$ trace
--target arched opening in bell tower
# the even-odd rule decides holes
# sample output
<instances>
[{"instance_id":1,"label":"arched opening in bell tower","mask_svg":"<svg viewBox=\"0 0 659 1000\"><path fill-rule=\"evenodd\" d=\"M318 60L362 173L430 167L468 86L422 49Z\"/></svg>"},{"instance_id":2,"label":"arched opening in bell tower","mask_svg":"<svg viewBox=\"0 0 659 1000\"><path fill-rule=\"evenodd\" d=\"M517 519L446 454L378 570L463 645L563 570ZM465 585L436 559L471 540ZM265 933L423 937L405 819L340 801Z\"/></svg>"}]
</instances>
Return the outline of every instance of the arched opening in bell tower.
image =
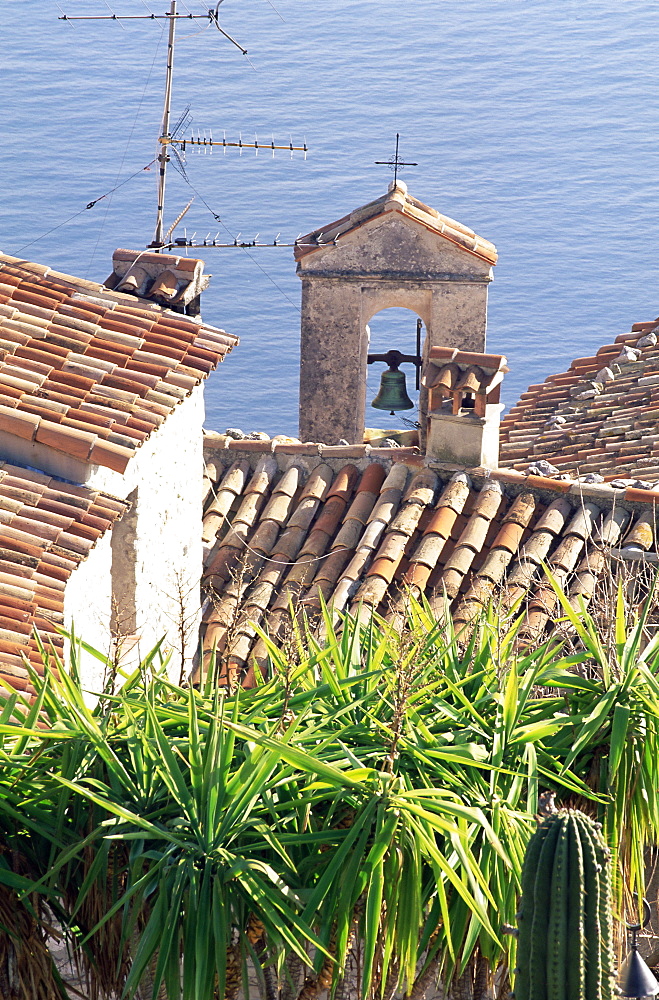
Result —
<instances>
[{"instance_id":1,"label":"arched opening in bell tower","mask_svg":"<svg viewBox=\"0 0 659 1000\"><path fill-rule=\"evenodd\" d=\"M365 436L367 440L372 436L370 432L376 432L375 437L379 437L381 431L390 431L393 435L418 431L419 417L419 391L417 374L421 368L410 361L403 361L396 366L402 377L391 379L391 365L382 359L367 364L365 373L366 383ZM369 359L372 355L383 356L393 350L409 358L416 357L422 353L426 335L426 329L421 316L413 309L402 307L386 307L373 314L366 325ZM389 402L394 408L393 415L388 406ZM414 405L403 407L407 400ZM383 379L385 372L389 377Z\"/></svg>"}]
</instances>

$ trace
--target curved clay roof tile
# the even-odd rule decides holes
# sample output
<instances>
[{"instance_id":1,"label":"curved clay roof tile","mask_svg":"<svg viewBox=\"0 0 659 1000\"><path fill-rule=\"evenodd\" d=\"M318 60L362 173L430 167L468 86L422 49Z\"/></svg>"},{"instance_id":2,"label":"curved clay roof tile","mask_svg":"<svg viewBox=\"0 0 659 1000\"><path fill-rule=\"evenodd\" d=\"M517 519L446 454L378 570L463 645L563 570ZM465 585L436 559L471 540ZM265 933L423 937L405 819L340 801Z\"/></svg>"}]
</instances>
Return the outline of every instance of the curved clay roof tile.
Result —
<instances>
[{"instance_id":1,"label":"curved clay roof tile","mask_svg":"<svg viewBox=\"0 0 659 1000\"><path fill-rule=\"evenodd\" d=\"M444 388L449 391L453 391L458 385L461 374L461 369L456 363L451 363L444 366L438 370L436 378L428 388Z\"/></svg>"},{"instance_id":2,"label":"curved clay roof tile","mask_svg":"<svg viewBox=\"0 0 659 1000\"><path fill-rule=\"evenodd\" d=\"M487 386L487 377L485 372L478 366L470 366L463 374L457 384L456 389L459 390L477 393L485 390Z\"/></svg>"}]
</instances>

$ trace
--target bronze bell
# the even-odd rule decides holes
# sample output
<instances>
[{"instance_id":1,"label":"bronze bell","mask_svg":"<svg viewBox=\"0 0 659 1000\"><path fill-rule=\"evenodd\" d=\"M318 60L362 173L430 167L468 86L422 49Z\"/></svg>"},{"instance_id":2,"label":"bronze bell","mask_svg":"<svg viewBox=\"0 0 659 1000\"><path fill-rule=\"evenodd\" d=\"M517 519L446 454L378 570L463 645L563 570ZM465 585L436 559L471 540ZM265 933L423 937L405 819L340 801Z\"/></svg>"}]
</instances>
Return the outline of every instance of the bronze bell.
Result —
<instances>
[{"instance_id":1,"label":"bronze bell","mask_svg":"<svg viewBox=\"0 0 659 1000\"><path fill-rule=\"evenodd\" d=\"M406 410L414 408L414 404L407 394L405 374L392 367L382 373L380 389L376 397L371 403L372 407L390 411L393 416L395 411Z\"/></svg>"}]
</instances>

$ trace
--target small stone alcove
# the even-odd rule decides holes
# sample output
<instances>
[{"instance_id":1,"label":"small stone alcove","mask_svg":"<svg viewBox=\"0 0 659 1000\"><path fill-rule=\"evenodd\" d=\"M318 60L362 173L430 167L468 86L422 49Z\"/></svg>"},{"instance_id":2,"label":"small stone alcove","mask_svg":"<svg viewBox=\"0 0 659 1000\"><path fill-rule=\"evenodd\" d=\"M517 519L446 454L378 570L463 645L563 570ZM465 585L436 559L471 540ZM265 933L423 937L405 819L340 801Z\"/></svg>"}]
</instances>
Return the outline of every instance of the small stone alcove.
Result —
<instances>
[{"instance_id":1,"label":"small stone alcove","mask_svg":"<svg viewBox=\"0 0 659 1000\"><path fill-rule=\"evenodd\" d=\"M335 444L343 439L351 443L362 442L365 423L365 377L368 349L368 321L377 313L391 307L407 308L422 319L426 332L423 354L426 359L430 348L441 345L480 353L485 350L487 289L497 257L495 247L469 229L409 196L404 182L392 183L386 195L299 240L296 247L297 272L302 281L300 400L300 439ZM420 397L421 425L425 424L425 391Z\"/></svg>"}]
</instances>

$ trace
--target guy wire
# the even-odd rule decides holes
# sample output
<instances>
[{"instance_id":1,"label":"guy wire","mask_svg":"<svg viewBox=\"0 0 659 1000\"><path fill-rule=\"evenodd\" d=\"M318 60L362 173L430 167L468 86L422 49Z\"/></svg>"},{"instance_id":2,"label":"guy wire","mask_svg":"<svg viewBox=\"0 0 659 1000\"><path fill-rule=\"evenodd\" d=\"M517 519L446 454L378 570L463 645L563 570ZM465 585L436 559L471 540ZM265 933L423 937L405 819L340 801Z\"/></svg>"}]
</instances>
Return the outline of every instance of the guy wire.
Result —
<instances>
[{"instance_id":1,"label":"guy wire","mask_svg":"<svg viewBox=\"0 0 659 1000\"><path fill-rule=\"evenodd\" d=\"M154 55L137 108L134 120L127 138L122 157L117 173L117 179L121 174L136 125L144 100L146 92L160 48L165 29L165 25L163 24L160 35L155 48ZM97 240L89 260L87 271L85 277L88 277L93 262L100 243L100 240L104 230L111 203L111 195L116 190L119 185L117 185L110 194L104 215L99 228Z\"/></svg>"},{"instance_id":2,"label":"guy wire","mask_svg":"<svg viewBox=\"0 0 659 1000\"><path fill-rule=\"evenodd\" d=\"M86 211L91 209L99 202L140 174L147 170L156 162L156 157L147 164L117 184L111 189L93 200L87 203L84 208L75 213L67 219L63 221L29 242L16 249L15 253L18 253L38 242L57 230L68 224Z\"/></svg>"}]
</instances>

